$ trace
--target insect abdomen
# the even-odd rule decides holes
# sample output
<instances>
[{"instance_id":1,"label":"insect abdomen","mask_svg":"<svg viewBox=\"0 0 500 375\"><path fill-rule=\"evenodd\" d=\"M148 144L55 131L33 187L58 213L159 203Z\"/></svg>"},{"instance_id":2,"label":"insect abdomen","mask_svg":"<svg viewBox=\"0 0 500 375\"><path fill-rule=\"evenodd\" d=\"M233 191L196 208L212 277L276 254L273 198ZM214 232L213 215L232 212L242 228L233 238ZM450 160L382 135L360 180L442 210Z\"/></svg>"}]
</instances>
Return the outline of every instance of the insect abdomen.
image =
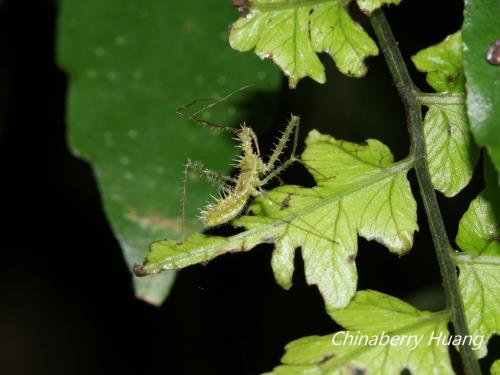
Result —
<instances>
[{"instance_id":1,"label":"insect abdomen","mask_svg":"<svg viewBox=\"0 0 500 375\"><path fill-rule=\"evenodd\" d=\"M209 205L202 211L201 218L205 226L212 227L227 223L239 215L245 206L250 194L250 193L233 196L228 196Z\"/></svg>"}]
</instances>

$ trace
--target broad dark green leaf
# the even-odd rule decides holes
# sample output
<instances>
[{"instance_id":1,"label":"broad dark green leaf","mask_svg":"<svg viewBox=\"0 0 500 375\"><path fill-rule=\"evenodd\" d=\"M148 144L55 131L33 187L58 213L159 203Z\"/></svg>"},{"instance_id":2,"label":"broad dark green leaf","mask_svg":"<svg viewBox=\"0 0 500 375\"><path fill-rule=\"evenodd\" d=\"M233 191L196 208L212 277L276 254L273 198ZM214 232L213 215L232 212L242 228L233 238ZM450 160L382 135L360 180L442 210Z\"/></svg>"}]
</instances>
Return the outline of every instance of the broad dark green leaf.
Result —
<instances>
[{"instance_id":1,"label":"broad dark green leaf","mask_svg":"<svg viewBox=\"0 0 500 375\"><path fill-rule=\"evenodd\" d=\"M499 197L500 189L496 184L498 178L487 158L484 172L486 181L486 187L471 203L468 209L460 220L456 242L462 252L458 253L456 258L460 271L459 281L465 309L465 313L471 335L480 337L484 339L480 348L476 354L480 357L487 355L487 344L490 336L500 331L500 215L500 201Z\"/></svg>"},{"instance_id":2,"label":"broad dark green leaf","mask_svg":"<svg viewBox=\"0 0 500 375\"><path fill-rule=\"evenodd\" d=\"M229 137L185 120L175 114L176 108L200 98L218 97L246 84L265 83L268 89L276 88L279 81L277 70L241 55L229 47L227 27L236 14L230 3L215 0L201 1L63 0L60 12L59 37L59 62L69 75L70 88L68 118L68 136L72 152L91 163L101 192L107 216L122 247L129 267L143 259L152 240L163 237L179 238L181 225L181 177L184 164L188 158L201 161L209 168L227 172L235 151ZM134 280L137 296L158 305L168 292L174 276L173 272ZM212 188L201 182L188 186L188 217L191 230L201 226L193 220L196 210L207 200ZM234 125L245 117L235 104L226 103L222 108L208 113L224 124ZM234 100L249 101L256 93L249 89ZM87 250L99 258L100 252L108 250L95 243L95 248Z\"/></svg>"},{"instance_id":3,"label":"broad dark green leaf","mask_svg":"<svg viewBox=\"0 0 500 375\"><path fill-rule=\"evenodd\" d=\"M481 146L485 146L497 170L500 170L500 65L488 61L488 52L492 53L492 48L500 38L500 29L499 25L500 15L500 2L496 0L469 0L465 8L463 29L462 30L464 54L464 69L466 78L467 104L467 110L473 134L477 143ZM500 54L500 45L498 45L496 54Z\"/></svg>"}]
</instances>

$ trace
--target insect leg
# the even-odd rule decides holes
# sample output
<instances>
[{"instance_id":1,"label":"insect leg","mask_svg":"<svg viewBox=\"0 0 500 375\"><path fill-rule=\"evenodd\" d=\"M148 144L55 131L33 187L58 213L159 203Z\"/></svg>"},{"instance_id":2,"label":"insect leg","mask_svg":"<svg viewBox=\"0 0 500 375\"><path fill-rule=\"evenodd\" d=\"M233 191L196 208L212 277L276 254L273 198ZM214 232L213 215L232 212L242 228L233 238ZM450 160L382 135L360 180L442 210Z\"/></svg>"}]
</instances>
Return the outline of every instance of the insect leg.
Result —
<instances>
[{"instance_id":1,"label":"insect leg","mask_svg":"<svg viewBox=\"0 0 500 375\"><path fill-rule=\"evenodd\" d=\"M232 188L230 184L236 182L233 178L219 174L206 168L199 162L188 159L185 165L183 173L182 194L181 198L182 210L182 217L181 232L182 244L185 240L185 230L186 208L187 184L188 177L190 173L194 173L201 176L205 177L210 183L220 188L224 192L230 192Z\"/></svg>"},{"instance_id":2,"label":"insect leg","mask_svg":"<svg viewBox=\"0 0 500 375\"><path fill-rule=\"evenodd\" d=\"M267 164L267 170L271 171L278 160L283 151L286 145L293 131L294 133L294 139L291 158L294 158L297 146L298 140L298 132L300 117L292 115L291 119L288 123L286 128L283 133L275 147L275 148L271 155Z\"/></svg>"},{"instance_id":3,"label":"insect leg","mask_svg":"<svg viewBox=\"0 0 500 375\"><path fill-rule=\"evenodd\" d=\"M208 182L209 182L215 186L224 188L229 186L229 183L235 183L237 180L228 176L225 176L217 172L205 168L201 162L188 160L186 167L190 173L191 172L206 178Z\"/></svg>"},{"instance_id":4,"label":"insect leg","mask_svg":"<svg viewBox=\"0 0 500 375\"><path fill-rule=\"evenodd\" d=\"M261 182L262 186L268 183L271 179L275 178L279 178L280 173L282 172L293 163L296 161L302 161L295 156L296 151L298 142L299 131L299 120L300 120L298 116L293 116L286 128L272 156L276 154L276 151L279 151L276 156L275 160L273 161L272 157L268 163L267 167L270 172ZM285 162L273 170L274 165L279 156L286 144L291 134L291 133L295 128L291 155L289 159ZM277 149L281 146L281 150Z\"/></svg>"},{"instance_id":5,"label":"insect leg","mask_svg":"<svg viewBox=\"0 0 500 375\"><path fill-rule=\"evenodd\" d=\"M274 178L279 176L279 174L280 174L293 163L300 160L297 157L293 156L292 157L283 163L269 173L265 178L261 180L259 185L263 186L268 183L268 182Z\"/></svg>"}]
</instances>

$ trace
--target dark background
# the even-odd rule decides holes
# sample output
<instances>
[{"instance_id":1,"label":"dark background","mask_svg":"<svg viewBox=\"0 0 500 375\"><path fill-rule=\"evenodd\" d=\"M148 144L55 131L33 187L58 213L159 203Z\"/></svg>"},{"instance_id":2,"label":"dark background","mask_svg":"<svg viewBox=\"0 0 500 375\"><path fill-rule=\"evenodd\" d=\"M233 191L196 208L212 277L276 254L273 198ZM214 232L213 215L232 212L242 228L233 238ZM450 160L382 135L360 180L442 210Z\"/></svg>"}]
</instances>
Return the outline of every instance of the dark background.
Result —
<instances>
[{"instance_id":1,"label":"dark background","mask_svg":"<svg viewBox=\"0 0 500 375\"><path fill-rule=\"evenodd\" d=\"M338 328L325 313L317 289L305 286L299 255L293 288L286 293L275 284L269 263L271 247L260 247L252 252L218 258L205 267L194 266L180 272L170 297L160 309L134 299L129 274L116 241L102 211L99 194L89 166L71 155L65 141L65 122L67 78L54 62L57 3L53 1L0 0L0 131L1 211L3 218L1 243L0 299L0 375L47 374L163 373L168 374L256 374L276 366L287 342L306 335L331 333ZM290 93L284 84L280 98L282 118L292 111L301 115L307 124L328 123L327 129L337 137L355 141L375 136L391 147L398 160L406 155L408 144L402 108L382 58L371 58L369 74L364 80L356 80L341 76L325 58L330 81L322 87L305 79L296 91ZM410 254L400 258L389 254L382 246L360 239L357 263L360 277L359 289L371 288L400 297L422 308L438 309L443 303L438 270L425 218L421 216L419 222L421 227ZM399 8L393 7L386 11L405 58L457 30L463 21L461 1L404 0ZM480 172L476 172L473 183L451 201L439 198L450 236L455 237L458 219L482 185ZM284 178L295 183L304 173L296 166ZM419 86L427 90L423 76L411 70ZM493 338L497 356L499 339ZM229 0L220 5L230 6Z\"/></svg>"}]
</instances>

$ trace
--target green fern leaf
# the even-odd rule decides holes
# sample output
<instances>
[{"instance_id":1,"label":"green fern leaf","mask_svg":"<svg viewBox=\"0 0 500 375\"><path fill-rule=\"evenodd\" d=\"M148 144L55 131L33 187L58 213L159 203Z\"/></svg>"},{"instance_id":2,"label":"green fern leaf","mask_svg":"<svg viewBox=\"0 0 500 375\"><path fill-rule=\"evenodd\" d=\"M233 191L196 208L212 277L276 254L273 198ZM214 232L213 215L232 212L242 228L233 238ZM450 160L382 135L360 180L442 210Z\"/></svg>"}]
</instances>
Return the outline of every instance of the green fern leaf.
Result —
<instances>
[{"instance_id":1,"label":"green fern leaf","mask_svg":"<svg viewBox=\"0 0 500 375\"><path fill-rule=\"evenodd\" d=\"M336 311L332 314L336 321L348 330L325 336L310 336L299 339L288 344L285 348L286 352L282 359L282 365L275 368L269 375L344 375L361 373L380 374L400 374L405 368L413 374L438 375L453 374L447 345L443 345L441 340L447 341L449 334L447 328L448 319L447 314L420 311L398 299L375 291L362 291L357 293L347 308Z\"/></svg>"},{"instance_id":2,"label":"green fern leaf","mask_svg":"<svg viewBox=\"0 0 500 375\"><path fill-rule=\"evenodd\" d=\"M361 10L369 14L373 12L375 10L382 7L384 5L388 4L399 5L401 1L402 0L357 0L357 3Z\"/></svg>"},{"instance_id":3,"label":"green fern leaf","mask_svg":"<svg viewBox=\"0 0 500 375\"><path fill-rule=\"evenodd\" d=\"M352 76L359 77L365 74L367 69L364 63L366 57L378 54L378 49L375 43L361 27L353 21L348 12L347 6L351 0L335 0L319 2L284 0L256 0L249 3L249 13L232 24L230 36L230 43L233 48L239 51L248 51L255 48L256 54L263 59L268 58L275 62L289 78L290 87L295 87L301 78L308 76L320 83L325 83L324 68L316 53L326 52L334 59L338 68L342 73Z\"/></svg>"},{"instance_id":4,"label":"green fern leaf","mask_svg":"<svg viewBox=\"0 0 500 375\"><path fill-rule=\"evenodd\" d=\"M176 269L207 261L223 253L249 250L260 243L275 243L272 259L272 266L278 284L287 289L291 286L294 269L295 248L301 248L307 283L318 286L328 310L345 307L356 291L357 277L355 262L358 234L369 240L373 239L383 244L396 254L403 254L412 248L414 230L418 229L416 221L416 206L406 175L412 163L407 160L394 164L392 155L386 146L375 140L370 140L364 145L341 141L313 130L307 138L302 160L318 184L313 188L286 185L273 190L255 200L250 206L246 215L236 220L232 225L246 227L246 231L228 238L199 235L192 235L182 244L172 240L159 241L152 244L150 253L143 265L136 268L136 272L142 275L155 273L169 269Z\"/></svg>"},{"instance_id":5,"label":"green fern leaf","mask_svg":"<svg viewBox=\"0 0 500 375\"><path fill-rule=\"evenodd\" d=\"M500 375L500 360L496 360L492 365L490 370L490 374L493 375Z\"/></svg>"},{"instance_id":6,"label":"green fern leaf","mask_svg":"<svg viewBox=\"0 0 500 375\"><path fill-rule=\"evenodd\" d=\"M460 269L459 281L464 303L466 316L471 335L484 337L484 345L478 353L479 358L487 354L486 344L492 334L500 331L500 231L499 222L500 204L498 188L489 186L473 202L460 221L456 243L463 251L457 258L457 263Z\"/></svg>"},{"instance_id":7,"label":"green fern leaf","mask_svg":"<svg viewBox=\"0 0 500 375\"><path fill-rule=\"evenodd\" d=\"M469 183L479 156L479 151L474 142L468 124L465 107L464 78L462 60L462 45L461 34L457 32L436 45L423 50L416 54L412 59L418 69L427 73L427 82L442 95L433 98L430 94L422 104L428 107L424 122L424 131L427 147L429 169L434 187L448 197L454 196L458 193Z\"/></svg>"}]
</instances>

